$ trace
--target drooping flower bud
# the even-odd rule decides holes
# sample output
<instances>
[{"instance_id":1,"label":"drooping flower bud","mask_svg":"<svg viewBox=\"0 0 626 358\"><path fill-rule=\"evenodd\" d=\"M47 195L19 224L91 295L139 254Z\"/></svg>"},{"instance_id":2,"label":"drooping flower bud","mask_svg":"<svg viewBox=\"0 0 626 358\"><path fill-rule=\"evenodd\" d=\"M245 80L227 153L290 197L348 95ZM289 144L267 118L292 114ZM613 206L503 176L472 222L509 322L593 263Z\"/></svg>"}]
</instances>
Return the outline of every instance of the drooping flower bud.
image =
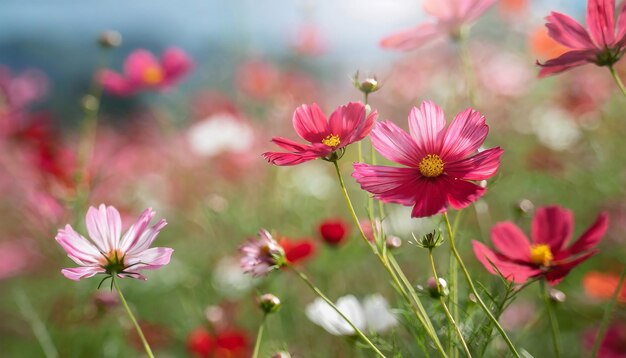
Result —
<instances>
[{"instance_id":1,"label":"drooping flower bud","mask_svg":"<svg viewBox=\"0 0 626 358\"><path fill-rule=\"evenodd\" d=\"M262 311L266 314L275 313L280 307L281 302L279 298L272 294L267 293L258 297L258 304Z\"/></svg>"},{"instance_id":2,"label":"drooping flower bud","mask_svg":"<svg viewBox=\"0 0 626 358\"><path fill-rule=\"evenodd\" d=\"M396 249L402 246L402 241L399 237L392 235L388 235L385 240L387 248L390 249Z\"/></svg>"},{"instance_id":3,"label":"drooping flower bud","mask_svg":"<svg viewBox=\"0 0 626 358\"><path fill-rule=\"evenodd\" d=\"M98 38L98 42L101 47L105 48L112 48L120 46L122 42L122 37L120 33L116 31L112 30L107 30L102 32Z\"/></svg>"},{"instance_id":4,"label":"drooping flower bud","mask_svg":"<svg viewBox=\"0 0 626 358\"><path fill-rule=\"evenodd\" d=\"M366 95L375 92L381 88L381 86L376 77L377 76L366 77L362 82L359 77L359 72L357 71L353 77L353 83L354 87Z\"/></svg>"},{"instance_id":5,"label":"drooping flower bud","mask_svg":"<svg viewBox=\"0 0 626 358\"><path fill-rule=\"evenodd\" d=\"M428 290L430 294L433 298L446 297L449 293L449 289L447 285L447 283L443 278L439 278L437 284L437 281L432 277L428 279L427 284Z\"/></svg>"}]
</instances>

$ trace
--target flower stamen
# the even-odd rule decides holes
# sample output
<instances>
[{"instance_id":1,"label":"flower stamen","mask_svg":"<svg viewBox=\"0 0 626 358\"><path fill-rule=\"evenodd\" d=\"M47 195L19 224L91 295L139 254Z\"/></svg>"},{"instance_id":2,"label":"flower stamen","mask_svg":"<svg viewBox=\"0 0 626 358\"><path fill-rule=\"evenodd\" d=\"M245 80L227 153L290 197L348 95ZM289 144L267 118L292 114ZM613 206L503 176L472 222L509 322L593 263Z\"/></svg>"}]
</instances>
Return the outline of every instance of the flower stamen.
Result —
<instances>
[{"instance_id":1,"label":"flower stamen","mask_svg":"<svg viewBox=\"0 0 626 358\"><path fill-rule=\"evenodd\" d=\"M337 147L341 142L339 135L333 134L329 134L331 135L326 136L322 141L323 144L329 147Z\"/></svg>"},{"instance_id":2,"label":"flower stamen","mask_svg":"<svg viewBox=\"0 0 626 358\"><path fill-rule=\"evenodd\" d=\"M156 84L160 83L163 79L164 77L163 72L160 67L156 66L150 66L146 68L145 68L143 72L143 81L147 84L153 85Z\"/></svg>"},{"instance_id":3,"label":"flower stamen","mask_svg":"<svg viewBox=\"0 0 626 358\"><path fill-rule=\"evenodd\" d=\"M530 255L530 260L532 263L546 267L550 265L553 259L553 255L548 244L537 244L531 246Z\"/></svg>"},{"instance_id":4,"label":"flower stamen","mask_svg":"<svg viewBox=\"0 0 626 358\"><path fill-rule=\"evenodd\" d=\"M430 178L437 177L443 173L444 167L444 163L442 159L438 155L434 154L428 154L421 160L418 166L420 172L422 176Z\"/></svg>"}]
</instances>

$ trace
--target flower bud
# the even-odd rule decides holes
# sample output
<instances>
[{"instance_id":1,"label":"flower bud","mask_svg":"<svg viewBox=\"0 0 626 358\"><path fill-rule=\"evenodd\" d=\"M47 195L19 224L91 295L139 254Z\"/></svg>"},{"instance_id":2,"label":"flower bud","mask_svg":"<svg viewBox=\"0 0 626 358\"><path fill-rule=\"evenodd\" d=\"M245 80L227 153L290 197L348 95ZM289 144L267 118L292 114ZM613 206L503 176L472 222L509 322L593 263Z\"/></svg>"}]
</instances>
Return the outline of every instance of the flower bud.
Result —
<instances>
[{"instance_id":1,"label":"flower bud","mask_svg":"<svg viewBox=\"0 0 626 358\"><path fill-rule=\"evenodd\" d=\"M348 230L348 226L343 220L339 219L328 219L323 221L320 225L318 229L320 235L324 241L326 243L332 246L336 246L342 243L347 238Z\"/></svg>"},{"instance_id":2,"label":"flower bud","mask_svg":"<svg viewBox=\"0 0 626 358\"><path fill-rule=\"evenodd\" d=\"M551 301L557 303L561 303L565 302L566 298L566 295L562 291L552 288L550 289L549 290L548 295Z\"/></svg>"},{"instance_id":3,"label":"flower bud","mask_svg":"<svg viewBox=\"0 0 626 358\"><path fill-rule=\"evenodd\" d=\"M98 42L101 47L105 48L112 48L120 46L122 39L121 35L119 32L111 30L107 30L102 32L98 38Z\"/></svg>"},{"instance_id":4,"label":"flower bud","mask_svg":"<svg viewBox=\"0 0 626 358\"><path fill-rule=\"evenodd\" d=\"M385 241L388 249L396 249L402 246L402 241L399 237L391 235L388 235Z\"/></svg>"},{"instance_id":5,"label":"flower bud","mask_svg":"<svg viewBox=\"0 0 626 358\"><path fill-rule=\"evenodd\" d=\"M366 94L372 93L380 89L380 84L375 76L370 77L366 77L363 81L360 81L359 76L358 70L353 77L353 83L354 87L363 93Z\"/></svg>"},{"instance_id":6,"label":"flower bud","mask_svg":"<svg viewBox=\"0 0 626 358\"><path fill-rule=\"evenodd\" d=\"M420 239L418 239L413 235L416 244L420 247L431 250L439 246L443 243L443 238L440 232L435 230L431 233L426 234Z\"/></svg>"},{"instance_id":7,"label":"flower bud","mask_svg":"<svg viewBox=\"0 0 626 358\"><path fill-rule=\"evenodd\" d=\"M275 358L290 358L292 357L290 353L285 351L280 351L275 353L270 357Z\"/></svg>"},{"instance_id":8,"label":"flower bud","mask_svg":"<svg viewBox=\"0 0 626 358\"><path fill-rule=\"evenodd\" d=\"M280 299L272 294L267 293L259 296L258 300L258 304L262 311L266 314L274 313L279 309L281 304Z\"/></svg>"},{"instance_id":9,"label":"flower bud","mask_svg":"<svg viewBox=\"0 0 626 358\"><path fill-rule=\"evenodd\" d=\"M517 204L516 208L519 214L524 215L532 215L535 209L534 205L530 200L526 199L521 199Z\"/></svg>"},{"instance_id":10,"label":"flower bud","mask_svg":"<svg viewBox=\"0 0 626 358\"><path fill-rule=\"evenodd\" d=\"M428 279L427 284L428 290L432 298L446 297L449 293L449 289L447 285L447 282L442 278L438 278L438 285L437 282L433 277L432 277Z\"/></svg>"}]
</instances>

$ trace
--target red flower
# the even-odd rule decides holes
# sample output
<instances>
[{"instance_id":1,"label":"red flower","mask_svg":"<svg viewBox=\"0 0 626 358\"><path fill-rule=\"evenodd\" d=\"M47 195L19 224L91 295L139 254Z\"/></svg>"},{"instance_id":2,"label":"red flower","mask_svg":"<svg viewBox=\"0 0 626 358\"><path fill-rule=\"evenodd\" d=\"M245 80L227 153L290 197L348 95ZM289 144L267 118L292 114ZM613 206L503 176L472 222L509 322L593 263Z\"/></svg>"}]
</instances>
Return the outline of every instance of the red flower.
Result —
<instances>
[{"instance_id":1,"label":"red flower","mask_svg":"<svg viewBox=\"0 0 626 358\"><path fill-rule=\"evenodd\" d=\"M285 253L285 256L288 262L293 264L307 259L311 257L315 252L316 248L314 242L310 240L306 239L296 240L290 240L286 238L282 238L279 240L279 244L283 249Z\"/></svg>"},{"instance_id":2,"label":"red flower","mask_svg":"<svg viewBox=\"0 0 626 358\"><path fill-rule=\"evenodd\" d=\"M293 122L294 128L301 138L310 142L310 145L298 143L288 139L280 137L274 137L271 141L289 152L266 152L262 156L272 164L282 166L289 166L320 158L325 158L337 151L341 151L349 144L360 141L368 135L372 128L378 113L374 110L367 116L365 107L362 103L352 102L337 108L327 119L317 104L303 105L294 111Z\"/></svg>"},{"instance_id":3,"label":"red flower","mask_svg":"<svg viewBox=\"0 0 626 358\"><path fill-rule=\"evenodd\" d=\"M341 219L328 219L323 221L320 225L318 229L320 235L326 243L333 246L341 244L347 236L348 232L348 225Z\"/></svg>"},{"instance_id":4,"label":"red flower","mask_svg":"<svg viewBox=\"0 0 626 358\"><path fill-rule=\"evenodd\" d=\"M241 358L245 357L248 349L248 339L245 332L233 329L222 331L214 335L203 328L197 328L189 334L187 341L187 350L194 356L200 358Z\"/></svg>"},{"instance_id":5,"label":"red flower","mask_svg":"<svg viewBox=\"0 0 626 358\"><path fill-rule=\"evenodd\" d=\"M493 251L483 244L477 241L473 241L474 254L490 273L495 274L499 272L509 280L518 283L523 283L532 277L543 276L552 285L559 283L572 269L598 252L598 250L592 250L598 243L607 230L608 224L608 216L604 213L600 214L594 224L573 244L565 247L572 235L573 229L573 216L571 211L557 206L539 208L533 219L532 226L532 244L523 233L513 222L504 222L496 224L492 229L491 240L498 251Z\"/></svg>"},{"instance_id":6,"label":"red flower","mask_svg":"<svg viewBox=\"0 0 626 358\"><path fill-rule=\"evenodd\" d=\"M575 67L590 63L600 66L610 66L617 62L626 50L626 2L620 6L616 29L615 16L615 0L589 0L587 4L587 16L586 21L588 30L569 16L554 11L546 18L548 22L546 26L552 38L571 50L542 64L537 62L542 68L538 76L542 77L559 73Z\"/></svg>"}]
</instances>

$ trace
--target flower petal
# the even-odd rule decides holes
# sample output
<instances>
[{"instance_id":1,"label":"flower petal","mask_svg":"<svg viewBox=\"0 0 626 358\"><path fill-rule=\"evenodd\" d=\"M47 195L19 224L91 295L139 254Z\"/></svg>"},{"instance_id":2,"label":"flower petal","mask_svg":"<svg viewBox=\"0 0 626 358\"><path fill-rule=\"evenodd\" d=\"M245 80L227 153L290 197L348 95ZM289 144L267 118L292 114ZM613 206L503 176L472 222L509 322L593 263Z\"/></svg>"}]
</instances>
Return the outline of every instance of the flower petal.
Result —
<instances>
[{"instance_id":1,"label":"flower petal","mask_svg":"<svg viewBox=\"0 0 626 358\"><path fill-rule=\"evenodd\" d=\"M66 225L64 229L60 229L55 239L62 247L73 261L82 266L85 266L97 263L102 256L98 248L85 238L76 232L70 225Z\"/></svg>"},{"instance_id":2,"label":"flower petal","mask_svg":"<svg viewBox=\"0 0 626 358\"><path fill-rule=\"evenodd\" d=\"M434 180L422 177L418 182L418 183L413 189L416 195L415 202L411 215L413 217L427 217L446 211L447 200L446 195L447 188L445 183L438 179Z\"/></svg>"},{"instance_id":3,"label":"flower petal","mask_svg":"<svg viewBox=\"0 0 626 358\"><path fill-rule=\"evenodd\" d=\"M479 262L483 264L487 271L495 275L502 275L508 280L520 284L525 283L528 279L541 273L541 270L530 266L522 265L516 263L499 256L482 243L474 240L472 243L474 253Z\"/></svg>"},{"instance_id":4,"label":"flower petal","mask_svg":"<svg viewBox=\"0 0 626 358\"><path fill-rule=\"evenodd\" d=\"M423 23L414 28L413 28L395 33L384 38L380 42L380 47L387 49L391 49L405 51L412 50L422 46L431 41L439 37L442 37L448 33L436 23Z\"/></svg>"},{"instance_id":5,"label":"flower petal","mask_svg":"<svg viewBox=\"0 0 626 358\"><path fill-rule=\"evenodd\" d=\"M284 148L288 148L292 144L294 149L296 145L301 146L302 150L295 150L294 153L274 152L266 152L262 154L263 158L273 165L284 166L290 166L300 164L304 162L327 156L332 152L332 148L321 145L324 148L303 145L280 138L274 138L273 141L277 144Z\"/></svg>"},{"instance_id":6,"label":"flower petal","mask_svg":"<svg viewBox=\"0 0 626 358\"><path fill-rule=\"evenodd\" d=\"M156 247L145 250L126 258L125 263L129 268L124 271L130 272L134 272L145 269L152 270L168 264L170 261L171 256L174 251L172 248L160 247Z\"/></svg>"},{"instance_id":7,"label":"flower petal","mask_svg":"<svg viewBox=\"0 0 626 358\"><path fill-rule=\"evenodd\" d=\"M444 169L446 174L451 178L467 180L485 180L493 176L498 170L500 162L500 158L504 151L498 147L488 149L468 158L461 159L455 162L450 163L446 163Z\"/></svg>"},{"instance_id":8,"label":"flower petal","mask_svg":"<svg viewBox=\"0 0 626 358\"><path fill-rule=\"evenodd\" d=\"M473 183L463 180L455 179L444 176L439 181L442 188L441 190L446 193L448 203L455 209L462 209L474 202L484 195L486 189Z\"/></svg>"},{"instance_id":9,"label":"flower petal","mask_svg":"<svg viewBox=\"0 0 626 358\"><path fill-rule=\"evenodd\" d=\"M573 215L571 211L558 206L543 207L538 209L532 221L532 232L531 237L534 244L548 244L553 254L560 252L563 247L571 238L573 229Z\"/></svg>"},{"instance_id":10,"label":"flower petal","mask_svg":"<svg viewBox=\"0 0 626 358\"><path fill-rule=\"evenodd\" d=\"M122 253L126 253L129 249L136 245L138 241L155 215L155 213L150 207L141 214L136 223L131 226L122 238L120 242L119 248Z\"/></svg>"},{"instance_id":11,"label":"flower petal","mask_svg":"<svg viewBox=\"0 0 626 358\"><path fill-rule=\"evenodd\" d=\"M467 23L471 23L479 17L493 5L493 4L499 0L479 0L475 1L466 1L463 3L467 4L467 7L461 14L463 22Z\"/></svg>"},{"instance_id":12,"label":"flower petal","mask_svg":"<svg viewBox=\"0 0 626 358\"><path fill-rule=\"evenodd\" d=\"M156 237L159 233L167 224L166 219L160 219L156 224L149 228L145 229L141 232L137 232L138 237L125 253L127 255L132 257L141 253L149 248L152 244Z\"/></svg>"},{"instance_id":13,"label":"flower petal","mask_svg":"<svg viewBox=\"0 0 626 358\"><path fill-rule=\"evenodd\" d=\"M587 7L587 26L592 39L596 44L598 48L611 47L614 43L615 26L614 22L615 0L588 0Z\"/></svg>"},{"instance_id":14,"label":"flower petal","mask_svg":"<svg viewBox=\"0 0 626 358\"><path fill-rule=\"evenodd\" d=\"M94 266L87 266L89 267L66 268L61 270L61 273L67 278L76 281L78 281L83 278L88 278L93 276L99 273L103 273L106 271L102 267Z\"/></svg>"},{"instance_id":15,"label":"flower petal","mask_svg":"<svg viewBox=\"0 0 626 358\"><path fill-rule=\"evenodd\" d=\"M131 95L136 91L136 87L128 81L125 77L118 73L107 69L103 69L97 73L97 79L107 93L117 96L127 96Z\"/></svg>"},{"instance_id":16,"label":"flower petal","mask_svg":"<svg viewBox=\"0 0 626 358\"><path fill-rule=\"evenodd\" d=\"M564 264L557 265L550 271L546 274L546 278L550 285L555 285L559 283L572 269L588 259L599 252L598 250L594 250L580 256L575 259Z\"/></svg>"},{"instance_id":17,"label":"flower petal","mask_svg":"<svg viewBox=\"0 0 626 358\"><path fill-rule=\"evenodd\" d=\"M590 49L595 47L586 29L576 21L568 16L557 12L553 12L545 19L549 22L546 25L550 37L562 44L573 49Z\"/></svg>"},{"instance_id":18,"label":"flower petal","mask_svg":"<svg viewBox=\"0 0 626 358\"><path fill-rule=\"evenodd\" d=\"M325 116L317 104L314 103L310 105L305 104L297 108L294 112L292 120L294 128L300 137L312 143L321 143L322 139L329 134L328 122Z\"/></svg>"},{"instance_id":19,"label":"flower petal","mask_svg":"<svg viewBox=\"0 0 626 358\"><path fill-rule=\"evenodd\" d=\"M442 109L431 101L424 101L419 108L413 107L408 118L411 137L415 140L418 148L425 154L439 154L441 151L443 137L445 133L444 128L446 124L445 118Z\"/></svg>"},{"instance_id":20,"label":"flower petal","mask_svg":"<svg viewBox=\"0 0 626 358\"><path fill-rule=\"evenodd\" d=\"M412 138L403 130L390 121L383 121L377 123L371 135L372 144L381 155L387 159L408 166L417 167L422 159L426 154L419 149Z\"/></svg>"},{"instance_id":21,"label":"flower petal","mask_svg":"<svg viewBox=\"0 0 626 358\"><path fill-rule=\"evenodd\" d=\"M366 107L360 102L351 102L346 105L341 106L332 113L329 119L329 125L330 133L340 136L341 144L337 147L342 147L362 139L369 134L375 122L377 116L377 112L373 111L366 117Z\"/></svg>"},{"instance_id":22,"label":"flower petal","mask_svg":"<svg viewBox=\"0 0 626 358\"><path fill-rule=\"evenodd\" d=\"M591 249L597 245L606 232L608 228L608 215L605 213L601 213L596 220L592 226L588 228L584 234L572 245L566 251L571 255L575 255L586 251Z\"/></svg>"},{"instance_id":23,"label":"flower petal","mask_svg":"<svg viewBox=\"0 0 626 358\"><path fill-rule=\"evenodd\" d=\"M483 143L489 131L489 127L485 124L485 117L481 115L478 111L469 108L464 111L456 115L443 136L443 144L440 155L444 162L458 160L476 152Z\"/></svg>"},{"instance_id":24,"label":"flower petal","mask_svg":"<svg viewBox=\"0 0 626 358\"><path fill-rule=\"evenodd\" d=\"M97 210L94 206L89 208L86 217L86 225L90 237L99 248L105 253L118 248L121 232L121 218L119 212L112 206L107 207L102 203Z\"/></svg>"},{"instance_id":25,"label":"flower petal","mask_svg":"<svg viewBox=\"0 0 626 358\"><path fill-rule=\"evenodd\" d=\"M626 2L622 2L619 7L619 12L617 25L617 29L616 42L623 46L625 40L626 34Z\"/></svg>"},{"instance_id":26,"label":"flower petal","mask_svg":"<svg viewBox=\"0 0 626 358\"><path fill-rule=\"evenodd\" d=\"M414 168L402 168L383 166L377 166L361 163L353 164L355 170L352 175L360 185L362 189L375 195L373 197L387 203L396 203L409 206L414 205L416 194L420 185L420 175L418 170Z\"/></svg>"},{"instance_id":27,"label":"flower petal","mask_svg":"<svg viewBox=\"0 0 626 358\"><path fill-rule=\"evenodd\" d=\"M145 70L149 68L156 68L161 69L161 66L153 54L148 51L143 49L139 49L130 54L127 58L124 64L124 71L131 84L138 85L143 84Z\"/></svg>"},{"instance_id":28,"label":"flower petal","mask_svg":"<svg viewBox=\"0 0 626 358\"><path fill-rule=\"evenodd\" d=\"M530 249L530 244L528 239L524 233L513 223L508 221L496 224L491 231L491 240L498 251L505 256L513 260L524 262L529 261Z\"/></svg>"},{"instance_id":29,"label":"flower petal","mask_svg":"<svg viewBox=\"0 0 626 358\"><path fill-rule=\"evenodd\" d=\"M165 81L168 83L175 81L190 71L193 66L193 63L189 57L185 52L180 49L176 48L167 48L161 56L161 61L165 76Z\"/></svg>"},{"instance_id":30,"label":"flower petal","mask_svg":"<svg viewBox=\"0 0 626 358\"><path fill-rule=\"evenodd\" d=\"M591 63L595 63L595 52L590 50L576 50L567 52L556 58L549 60L542 64L538 62L537 63L541 68L539 75L539 78L563 72L572 68Z\"/></svg>"}]
</instances>

